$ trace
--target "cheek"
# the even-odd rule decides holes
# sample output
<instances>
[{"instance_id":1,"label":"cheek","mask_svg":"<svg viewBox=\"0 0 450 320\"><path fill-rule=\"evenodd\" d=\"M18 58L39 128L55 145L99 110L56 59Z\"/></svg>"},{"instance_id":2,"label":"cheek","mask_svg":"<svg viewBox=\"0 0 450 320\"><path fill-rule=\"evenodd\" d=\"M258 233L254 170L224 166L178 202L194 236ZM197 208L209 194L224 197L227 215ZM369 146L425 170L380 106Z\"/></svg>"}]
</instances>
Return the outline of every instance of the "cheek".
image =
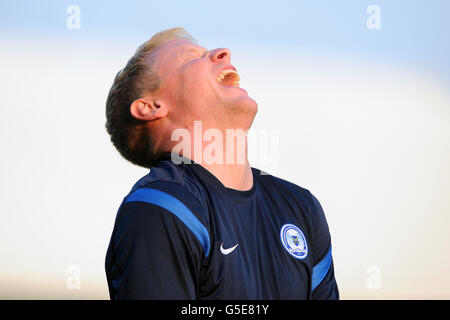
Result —
<instances>
[{"instance_id":1,"label":"cheek","mask_svg":"<svg viewBox=\"0 0 450 320\"><path fill-rule=\"evenodd\" d=\"M188 121L189 122L200 119L205 113L204 106L207 99L205 95L206 90L197 82L188 75L184 76L180 75L171 85L171 104L174 111L175 109L175 116L179 121L184 122Z\"/></svg>"},{"instance_id":2,"label":"cheek","mask_svg":"<svg viewBox=\"0 0 450 320\"><path fill-rule=\"evenodd\" d=\"M191 73L183 74L180 80L180 84L179 89L181 98L184 98L186 102L194 103L197 105L208 104L211 102L209 101L214 95L214 89L212 85L211 80L206 77L204 73L197 72Z\"/></svg>"}]
</instances>

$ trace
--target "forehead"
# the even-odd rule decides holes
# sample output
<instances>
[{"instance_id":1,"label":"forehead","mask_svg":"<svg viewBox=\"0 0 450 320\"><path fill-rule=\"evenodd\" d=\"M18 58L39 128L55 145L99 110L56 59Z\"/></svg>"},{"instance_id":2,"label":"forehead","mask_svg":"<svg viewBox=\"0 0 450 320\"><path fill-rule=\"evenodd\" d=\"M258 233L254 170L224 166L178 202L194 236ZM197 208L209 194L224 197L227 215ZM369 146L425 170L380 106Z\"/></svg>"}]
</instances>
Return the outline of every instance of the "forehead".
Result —
<instances>
[{"instance_id":1,"label":"forehead","mask_svg":"<svg viewBox=\"0 0 450 320\"><path fill-rule=\"evenodd\" d=\"M159 46L150 54L149 59L154 63L154 67L158 69L166 65L171 65L178 62L178 60L182 59L185 55L193 51L197 51L200 49L207 50L202 47L188 40L184 39L174 39L176 40L171 40L164 43Z\"/></svg>"}]
</instances>

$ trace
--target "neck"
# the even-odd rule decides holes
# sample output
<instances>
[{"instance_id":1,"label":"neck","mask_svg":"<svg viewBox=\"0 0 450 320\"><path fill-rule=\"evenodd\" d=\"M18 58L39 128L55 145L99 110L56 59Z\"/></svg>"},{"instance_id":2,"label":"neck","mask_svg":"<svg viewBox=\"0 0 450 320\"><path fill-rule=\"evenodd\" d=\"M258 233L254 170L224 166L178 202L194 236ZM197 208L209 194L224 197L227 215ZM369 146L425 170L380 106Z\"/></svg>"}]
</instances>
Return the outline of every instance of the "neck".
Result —
<instances>
[{"instance_id":1,"label":"neck","mask_svg":"<svg viewBox=\"0 0 450 320\"><path fill-rule=\"evenodd\" d=\"M251 189L253 185L253 174L248 160L247 151L247 137L244 132L241 136L234 136L230 139L224 139L223 143L218 143L217 139L207 144L205 142L202 147L194 147L191 159L206 169L218 179L225 187L237 190L244 191ZM236 137L237 141L233 140Z\"/></svg>"},{"instance_id":2,"label":"neck","mask_svg":"<svg viewBox=\"0 0 450 320\"><path fill-rule=\"evenodd\" d=\"M241 191L246 191L251 189L253 185L253 174L250 166L246 158L246 162L243 164L214 164L198 163L201 165L217 178L225 187Z\"/></svg>"},{"instance_id":3,"label":"neck","mask_svg":"<svg viewBox=\"0 0 450 320\"><path fill-rule=\"evenodd\" d=\"M245 130L224 130L224 132L218 130L204 131L200 127L193 130L193 135L189 132L185 131L181 131L182 141L172 148L172 153L178 154L195 162L203 167L216 177L225 187L241 191L245 191L251 189L253 185L253 174L248 160L247 151L247 135Z\"/></svg>"}]
</instances>

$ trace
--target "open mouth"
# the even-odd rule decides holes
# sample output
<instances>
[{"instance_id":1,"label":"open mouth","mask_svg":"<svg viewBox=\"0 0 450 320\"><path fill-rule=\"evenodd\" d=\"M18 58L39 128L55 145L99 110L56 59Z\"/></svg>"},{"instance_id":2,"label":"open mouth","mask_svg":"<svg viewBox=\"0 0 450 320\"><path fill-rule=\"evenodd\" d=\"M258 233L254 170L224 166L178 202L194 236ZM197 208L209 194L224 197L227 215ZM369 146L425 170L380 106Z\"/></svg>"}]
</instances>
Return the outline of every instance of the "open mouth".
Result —
<instances>
[{"instance_id":1,"label":"open mouth","mask_svg":"<svg viewBox=\"0 0 450 320\"><path fill-rule=\"evenodd\" d=\"M229 69L225 69L220 73L216 79L217 82L222 85L227 86L239 87L239 83L240 79L239 75L235 70Z\"/></svg>"}]
</instances>

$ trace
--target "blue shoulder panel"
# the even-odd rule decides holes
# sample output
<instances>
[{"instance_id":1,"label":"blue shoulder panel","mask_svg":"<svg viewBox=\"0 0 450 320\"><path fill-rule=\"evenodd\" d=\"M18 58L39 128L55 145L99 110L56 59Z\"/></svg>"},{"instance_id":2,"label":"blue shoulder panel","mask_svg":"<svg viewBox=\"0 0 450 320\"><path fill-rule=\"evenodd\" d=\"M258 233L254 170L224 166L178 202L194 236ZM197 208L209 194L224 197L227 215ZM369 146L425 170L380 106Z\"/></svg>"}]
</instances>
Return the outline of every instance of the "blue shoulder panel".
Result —
<instances>
[{"instance_id":1,"label":"blue shoulder panel","mask_svg":"<svg viewBox=\"0 0 450 320\"><path fill-rule=\"evenodd\" d=\"M312 287L311 291L312 291L320 284L327 274L332 262L331 245L330 248L328 252L324 258L315 266L313 268L312 283Z\"/></svg>"},{"instance_id":2,"label":"blue shoulder panel","mask_svg":"<svg viewBox=\"0 0 450 320\"><path fill-rule=\"evenodd\" d=\"M139 188L129 196L126 202L144 202L158 206L167 210L179 218L197 238L204 250L205 256L208 256L210 248L210 241L208 232L205 227L192 212L192 211L179 200L171 195L157 189L145 188Z\"/></svg>"}]
</instances>

